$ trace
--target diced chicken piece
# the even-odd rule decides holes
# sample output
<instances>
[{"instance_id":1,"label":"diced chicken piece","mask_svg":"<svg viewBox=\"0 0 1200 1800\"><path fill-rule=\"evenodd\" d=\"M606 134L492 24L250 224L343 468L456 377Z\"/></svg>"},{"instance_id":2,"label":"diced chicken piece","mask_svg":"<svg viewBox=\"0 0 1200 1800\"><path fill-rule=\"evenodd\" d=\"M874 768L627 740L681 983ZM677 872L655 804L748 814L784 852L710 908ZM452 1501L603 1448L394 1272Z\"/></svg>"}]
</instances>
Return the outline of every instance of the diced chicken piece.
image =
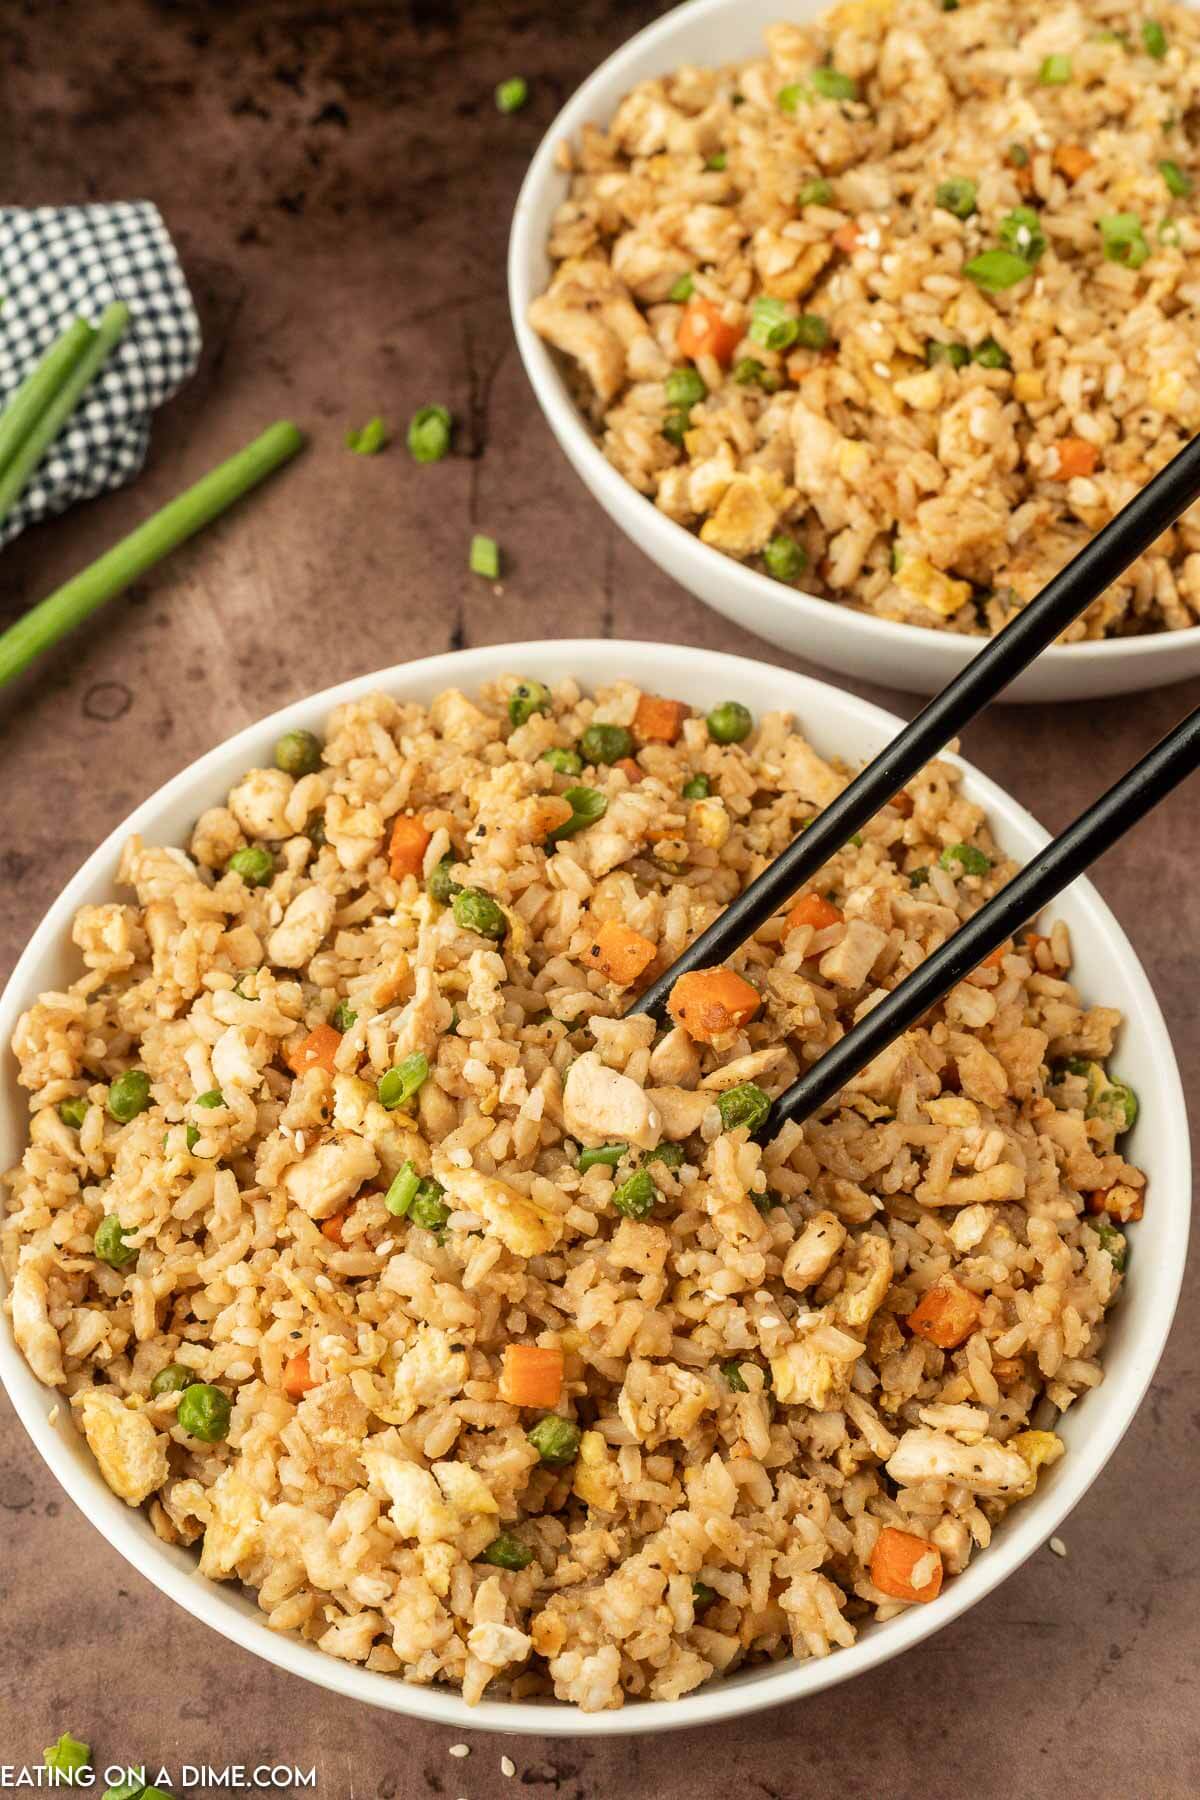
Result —
<instances>
[{"instance_id":1,"label":"diced chicken piece","mask_svg":"<svg viewBox=\"0 0 1200 1800\"><path fill-rule=\"evenodd\" d=\"M649 1072L650 1078L655 1087L665 1085L688 1089L696 1086L702 1066L700 1053L694 1041L685 1030L676 1026L671 1029L655 1047L650 1057Z\"/></svg>"},{"instance_id":2,"label":"diced chicken piece","mask_svg":"<svg viewBox=\"0 0 1200 1800\"><path fill-rule=\"evenodd\" d=\"M653 341L649 326L607 264L568 260L561 265L548 291L534 300L529 309L529 324L555 347L580 363L600 398L606 401L613 399L625 380L629 347L641 338Z\"/></svg>"},{"instance_id":3,"label":"diced chicken piece","mask_svg":"<svg viewBox=\"0 0 1200 1800\"><path fill-rule=\"evenodd\" d=\"M324 888L315 885L302 891L289 905L282 920L268 939L267 950L269 961L283 968L299 969L305 966L320 946L331 927L337 904L334 895Z\"/></svg>"},{"instance_id":4,"label":"diced chicken piece","mask_svg":"<svg viewBox=\"0 0 1200 1800\"><path fill-rule=\"evenodd\" d=\"M144 1412L129 1409L115 1391L86 1389L71 1401L79 1410L83 1432L108 1487L131 1506L138 1506L168 1479L167 1434L158 1432Z\"/></svg>"},{"instance_id":5,"label":"diced chicken piece","mask_svg":"<svg viewBox=\"0 0 1200 1800\"><path fill-rule=\"evenodd\" d=\"M823 978L843 988L856 989L865 981L876 959L888 941L888 934L878 926L860 918L850 918L846 922L843 938L821 956L818 967Z\"/></svg>"},{"instance_id":6,"label":"diced chicken piece","mask_svg":"<svg viewBox=\"0 0 1200 1800\"><path fill-rule=\"evenodd\" d=\"M646 1150L655 1148L662 1139L662 1119L649 1094L632 1078L607 1068L597 1051L589 1051L576 1060L568 1072L563 1092L564 1118L567 1130L586 1145L619 1140Z\"/></svg>"},{"instance_id":7,"label":"diced chicken piece","mask_svg":"<svg viewBox=\"0 0 1200 1800\"><path fill-rule=\"evenodd\" d=\"M805 799L813 802L817 808L825 806L841 792L844 786L844 779L799 736L788 736L781 761L785 782Z\"/></svg>"},{"instance_id":8,"label":"diced chicken piece","mask_svg":"<svg viewBox=\"0 0 1200 1800\"><path fill-rule=\"evenodd\" d=\"M459 689L449 688L440 693L430 705L430 719L442 736L459 748L469 751L479 751L499 738L501 731L500 721L482 710Z\"/></svg>"},{"instance_id":9,"label":"diced chicken piece","mask_svg":"<svg viewBox=\"0 0 1200 1800\"><path fill-rule=\"evenodd\" d=\"M527 1258L545 1254L556 1246L562 1234L561 1220L503 1181L471 1169L462 1170L447 1164L439 1167L439 1177L455 1204L476 1214L484 1220L489 1231L514 1254Z\"/></svg>"},{"instance_id":10,"label":"diced chicken piece","mask_svg":"<svg viewBox=\"0 0 1200 1800\"><path fill-rule=\"evenodd\" d=\"M977 498L966 494L932 496L916 508L915 521L923 546L932 562L943 570L951 569L973 581L989 582L996 564L1006 550L1005 532L1008 510L1001 498Z\"/></svg>"},{"instance_id":11,"label":"diced chicken piece","mask_svg":"<svg viewBox=\"0 0 1200 1800\"><path fill-rule=\"evenodd\" d=\"M441 1490L433 1475L415 1463L408 1461L376 1440L368 1440L360 1454L373 1489L388 1496L390 1516L401 1535L425 1543L453 1537L459 1528L459 1519L444 1502Z\"/></svg>"},{"instance_id":12,"label":"diced chicken piece","mask_svg":"<svg viewBox=\"0 0 1200 1800\"><path fill-rule=\"evenodd\" d=\"M249 837L271 840L285 839L293 835L285 811L293 788L293 779L279 769L252 769L231 791L228 798L229 809L245 834Z\"/></svg>"},{"instance_id":13,"label":"diced chicken piece","mask_svg":"<svg viewBox=\"0 0 1200 1800\"><path fill-rule=\"evenodd\" d=\"M972 1040L965 1049L956 1052L956 1062L963 1092L971 1098L995 1109L1004 1106L1008 1095L1008 1076L1003 1064L976 1040Z\"/></svg>"},{"instance_id":14,"label":"diced chicken piece","mask_svg":"<svg viewBox=\"0 0 1200 1800\"><path fill-rule=\"evenodd\" d=\"M701 1090L690 1090L678 1087L656 1087L646 1091L661 1121L662 1135L670 1141L679 1141L697 1132L708 1109L716 1104L714 1094Z\"/></svg>"},{"instance_id":15,"label":"diced chicken piece","mask_svg":"<svg viewBox=\"0 0 1200 1800\"><path fill-rule=\"evenodd\" d=\"M320 1144L284 1172L281 1183L289 1203L300 1206L314 1221L328 1218L356 1193L363 1183L377 1174L380 1166L375 1149L363 1137L347 1136Z\"/></svg>"},{"instance_id":16,"label":"diced chicken piece","mask_svg":"<svg viewBox=\"0 0 1200 1800\"><path fill-rule=\"evenodd\" d=\"M788 1053L785 1046L777 1045L753 1052L745 1056L737 1058L706 1076L700 1084L702 1089L721 1092L749 1081L756 1081L759 1076L770 1073L785 1061Z\"/></svg>"},{"instance_id":17,"label":"diced chicken piece","mask_svg":"<svg viewBox=\"0 0 1200 1800\"><path fill-rule=\"evenodd\" d=\"M215 1079L221 1090L238 1089L249 1092L260 1084L262 1066L270 1054L270 1048L264 1041L258 1049L252 1046L245 1028L231 1024L225 1029L212 1049L211 1064Z\"/></svg>"},{"instance_id":18,"label":"diced chicken piece","mask_svg":"<svg viewBox=\"0 0 1200 1800\"><path fill-rule=\"evenodd\" d=\"M61 1386L65 1379L60 1338L49 1318L47 1283L39 1268L32 1261L24 1261L18 1268L12 1283L10 1303L14 1337L37 1379L50 1386Z\"/></svg>"},{"instance_id":19,"label":"diced chicken piece","mask_svg":"<svg viewBox=\"0 0 1200 1800\"><path fill-rule=\"evenodd\" d=\"M834 1315L839 1323L854 1331L865 1331L891 1286L893 1271L891 1250L887 1238L873 1233L866 1233L857 1240L842 1289L835 1302Z\"/></svg>"},{"instance_id":20,"label":"diced chicken piece","mask_svg":"<svg viewBox=\"0 0 1200 1800\"><path fill-rule=\"evenodd\" d=\"M794 1241L785 1258L782 1271L785 1284L794 1291L801 1292L821 1279L832 1264L847 1237L846 1228L832 1211L822 1211L809 1221L801 1235Z\"/></svg>"},{"instance_id":21,"label":"diced chicken piece","mask_svg":"<svg viewBox=\"0 0 1200 1800\"><path fill-rule=\"evenodd\" d=\"M992 1438L985 1437L979 1443L967 1446L945 1433L919 1426L906 1432L886 1466L888 1474L903 1487L931 1480L959 1482L974 1494L990 1497L1011 1496L1025 1487L1029 1479L1029 1465L1018 1453Z\"/></svg>"},{"instance_id":22,"label":"diced chicken piece","mask_svg":"<svg viewBox=\"0 0 1200 1800\"><path fill-rule=\"evenodd\" d=\"M748 472L735 475L726 488L715 511L701 527L700 536L704 543L738 557L748 557L763 549L775 531L780 516L789 499L789 491L777 473L757 465Z\"/></svg>"},{"instance_id":23,"label":"diced chicken piece","mask_svg":"<svg viewBox=\"0 0 1200 1800\"><path fill-rule=\"evenodd\" d=\"M532 1639L515 1627L499 1622L486 1622L473 1626L468 1634L467 1645L470 1654L480 1662L497 1669L512 1663L524 1661L532 1651Z\"/></svg>"},{"instance_id":24,"label":"diced chicken piece","mask_svg":"<svg viewBox=\"0 0 1200 1800\"><path fill-rule=\"evenodd\" d=\"M1026 1179L1022 1170L1009 1163L998 1163L989 1169L969 1175L951 1178L939 1193L922 1183L917 1190L917 1197L923 1205L962 1207L979 1204L987 1204L1023 1198L1026 1190Z\"/></svg>"}]
</instances>

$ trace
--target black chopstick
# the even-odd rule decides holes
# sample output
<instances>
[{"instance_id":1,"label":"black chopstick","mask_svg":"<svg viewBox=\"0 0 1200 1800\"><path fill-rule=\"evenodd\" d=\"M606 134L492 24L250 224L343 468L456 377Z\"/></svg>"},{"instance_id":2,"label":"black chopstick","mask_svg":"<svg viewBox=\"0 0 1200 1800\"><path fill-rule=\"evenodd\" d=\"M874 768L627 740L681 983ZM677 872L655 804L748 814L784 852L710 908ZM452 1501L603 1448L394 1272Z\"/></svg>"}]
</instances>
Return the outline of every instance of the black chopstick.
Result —
<instances>
[{"instance_id":1,"label":"black chopstick","mask_svg":"<svg viewBox=\"0 0 1200 1800\"><path fill-rule=\"evenodd\" d=\"M917 716L722 913L627 1010L661 1017L673 984L686 972L720 963L790 899L794 893L1032 661L1200 496L1200 437L1196 437L1170 461L1043 589Z\"/></svg>"},{"instance_id":2,"label":"black chopstick","mask_svg":"<svg viewBox=\"0 0 1200 1800\"><path fill-rule=\"evenodd\" d=\"M948 991L1023 927L1174 788L1200 766L1200 706L1054 840L1043 848L1002 890L913 971L776 1099L760 1136L773 1136L787 1120L804 1120L836 1094L885 1047L919 1022Z\"/></svg>"}]
</instances>

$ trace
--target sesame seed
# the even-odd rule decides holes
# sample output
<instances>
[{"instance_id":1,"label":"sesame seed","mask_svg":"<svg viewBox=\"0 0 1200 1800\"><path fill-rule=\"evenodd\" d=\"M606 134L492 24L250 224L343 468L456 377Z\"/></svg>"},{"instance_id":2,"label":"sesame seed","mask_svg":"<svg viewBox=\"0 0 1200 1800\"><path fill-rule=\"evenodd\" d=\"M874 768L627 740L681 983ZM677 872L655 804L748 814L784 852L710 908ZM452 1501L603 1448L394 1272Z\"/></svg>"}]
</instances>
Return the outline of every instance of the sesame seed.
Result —
<instances>
[{"instance_id":1,"label":"sesame seed","mask_svg":"<svg viewBox=\"0 0 1200 1800\"><path fill-rule=\"evenodd\" d=\"M1049 1541L1049 1547L1051 1551L1059 1557L1066 1558L1068 1554L1067 1546L1061 1537L1057 1536L1052 1536Z\"/></svg>"},{"instance_id":2,"label":"sesame seed","mask_svg":"<svg viewBox=\"0 0 1200 1800\"><path fill-rule=\"evenodd\" d=\"M890 371L888 363L880 361L876 361L872 366L875 373L880 377L884 379L888 378Z\"/></svg>"},{"instance_id":3,"label":"sesame seed","mask_svg":"<svg viewBox=\"0 0 1200 1800\"><path fill-rule=\"evenodd\" d=\"M514 1762L507 1755L500 1758L500 1766L502 1774L507 1778L511 1778L515 1775L516 1771Z\"/></svg>"},{"instance_id":4,"label":"sesame seed","mask_svg":"<svg viewBox=\"0 0 1200 1800\"><path fill-rule=\"evenodd\" d=\"M465 1743L460 1742L449 1746L449 1752L450 1756L456 1758L466 1758L470 1753L470 1747Z\"/></svg>"}]
</instances>

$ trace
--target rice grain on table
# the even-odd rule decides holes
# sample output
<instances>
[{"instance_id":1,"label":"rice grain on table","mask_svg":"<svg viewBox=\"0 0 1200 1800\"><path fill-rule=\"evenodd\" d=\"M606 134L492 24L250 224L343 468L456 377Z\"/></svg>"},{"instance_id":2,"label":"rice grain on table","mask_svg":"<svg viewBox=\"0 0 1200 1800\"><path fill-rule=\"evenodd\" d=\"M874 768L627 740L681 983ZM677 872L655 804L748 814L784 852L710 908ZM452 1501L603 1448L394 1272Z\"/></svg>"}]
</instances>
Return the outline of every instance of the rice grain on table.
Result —
<instances>
[{"instance_id":1,"label":"rice grain on table","mask_svg":"<svg viewBox=\"0 0 1200 1800\"><path fill-rule=\"evenodd\" d=\"M520 1699L548 1695L589 1710L678 1696L738 1666L826 1654L952 1579L1064 1449L1053 1419L1100 1380L1106 1311L1123 1283L1126 1222L1141 1213L1145 1177L1120 1154L1134 1098L1107 1070L1120 1016L1073 986L1066 928L1028 935L979 968L818 1117L759 1146L735 1117L750 1084L774 1096L1013 873L951 764L932 763L809 884L824 906L775 916L732 960L757 1002L742 1023L700 1034L626 1013L636 994L850 779L779 712L759 718L741 744L720 744L686 706L657 738L642 725L664 715L629 682L589 695L566 679L513 727L514 678L422 705L376 694L332 714L316 775L252 769L200 816L185 848L128 841L113 898L76 914L77 979L32 1001L12 1044L31 1113L22 1162L6 1174L1 1250L13 1334L34 1373L68 1402L105 1481L171 1544L195 1545L202 1574L250 1589L271 1626L377 1672ZM632 756L560 775L545 752L574 749L597 720L632 730ZM401 816L451 860L393 872L393 832ZM274 873L256 888L227 865L243 847L269 852ZM582 830L554 838L584 785L605 803ZM381 1104L380 1079L415 1065L418 1085L399 1106ZM136 1068L149 1078L143 1111L120 1105L117 1078ZM712 849L702 807L723 805L729 833ZM640 964L632 982L603 966L614 944ZM503 938L470 928L484 896ZM683 797L703 774L708 800Z\"/></svg>"},{"instance_id":2,"label":"rice grain on table","mask_svg":"<svg viewBox=\"0 0 1200 1800\"><path fill-rule=\"evenodd\" d=\"M761 58L721 68L688 66L636 86L608 122L589 124L564 154L571 185L548 239L554 274L529 321L564 357L583 409L612 464L662 511L716 549L818 595L879 617L972 636L998 631L1200 427L1200 230L1194 190L1200 177L1200 16L1178 3L1154 8L1164 38L1147 45L1145 15L1117 0L960 0L847 0L813 21L772 26ZM1194 507L1065 632L1066 642L1183 628L1200 622L1200 513ZM1000 288L989 272L997 254L1024 277Z\"/></svg>"}]
</instances>

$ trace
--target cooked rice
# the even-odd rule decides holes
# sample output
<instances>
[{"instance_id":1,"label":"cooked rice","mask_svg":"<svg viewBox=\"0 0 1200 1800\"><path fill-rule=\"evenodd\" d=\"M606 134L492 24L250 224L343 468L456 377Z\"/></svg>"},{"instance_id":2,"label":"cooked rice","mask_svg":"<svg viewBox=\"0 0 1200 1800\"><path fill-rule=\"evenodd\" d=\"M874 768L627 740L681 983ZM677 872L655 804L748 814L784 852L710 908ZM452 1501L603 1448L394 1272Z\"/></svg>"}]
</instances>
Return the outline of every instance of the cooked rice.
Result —
<instances>
[{"instance_id":1,"label":"cooked rice","mask_svg":"<svg viewBox=\"0 0 1200 1800\"><path fill-rule=\"evenodd\" d=\"M1200 17L1183 5L1156 6L1167 50L1152 56L1141 37L1148 16L1117 0L966 0L949 12L936 0L848 0L812 23L773 26L764 59L718 69L688 67L635 88L606 129L591 125L562 152L572 180L548 244L557 271L529 318L578 373L581 401L611 461L638 490L709 544L770 574L762 553L782 533L807 552L802 588L880 617L972 635L997 631L1200 427L1200 228L1191 197L1170 192L1160 164L1175 164L1177 188L1200 177ZM1065 632L1067 641L1191 627L1200 619L1200 516L1194 508ZM708 397L693 406L681 445L662 434L673 408L664 380L687 362L675 339L685 308L669 294L689 273L697 296L715 303L741 339L726 361L697 356ZM1025 206L1048 244L1031 277L999 293L983 292L963 266L999 243L1003 220ZM753 301L765 293L832 328L828 348L774 351L748 337ZM1105 259L1099 219L1133 214L1145 237L1141 267ZM825 60L857 83L859 99L800 98L791 113L780 108ZM955 176L976 183L975 209L965 221L935 202L938 185ZM960 360L993 339L1012 368L926 363L931 343ZM1047 57L1069 58L1070 78L1057 86L1038 79ZM744 360L754 359L779 392L734 379ZM829 181L829 198L800 205L800 192L817 177ZM1018 220L1016 250L1033 241Z\"/></svg>"},{"instance_id":2,"label":"cooked rice","mask_svg":"<svg viewBox=\"0 0 1200 1800\"><path fill-rule=\"evenodd\" d=\"M736 1079L776 1094L1012 874L950 764L934 763L811 884L843 917L817 928L774 917L734 959L763 1002L754 1021L709 1045L623 1013L633 996L599 971L590 947L603 920L623 920L655 946L648 981L847 781L780 713L763 717L743 744L722 747L689 715L677 743L644 743L636 764L583 772L608 799L604 818L554 847L542 840L570 778L540 759L597 720L629 725L640 694L623 682L591 699L570 679L556 686L552 710L509 730L506 679L472 699L450 690L427 707L378 695L334 713L317 773L252 770L197 822L187 851L129 840L118 877L133 899L81 907L72 932L86 969L66 992L42 994L20 1021L13 1044L31 1107L30 1145L10 1174L2 1247L14 1334L36 1376L68 1396L105 1480L170 1543L197 1544L203 1574L246 1584L276 1630L297 1632L334 1656L465 1694L553 1695L589 1710L678 1696L737 1666L824 1655L905 1604L872 1582L872 1553L885 1526L920 1539L914 1582L957 1573L1063 1446L1048 1423L1100 1379L1106 1312L1120 1286L1125 1239L1111 1219L1138 1215L1144 1177L1119 1155L1111 1109L1094 1105L1120 1017L1075 992L1066 927L1030 937L963 981L924 1025L879 1057L816 1122L784 1128L764 1149L723 1124L716 1097ZM501 1353L512 1342L562 1347L566 1379L556 1411L584 1429L574 1461L544 1466L526 1434L540 1416L501 1397ZM579 1143L612 1135L594 1097L607 1085L655 1142L660 1118L683 1149L680 1167L650 1161L656 1200L649 1218L622 1217L612 1200L639 1158L578 1172ZM502 946L463 929L416 875L391 876L386 845L396 815L417 812L431 834L422 875L452 846L454 880L494 896L508 920ZM227 1439L201 1443L176 1421L180 1393L151 1394L153 1376L176 1362L233 1398ZM383 1193L407 1159L445 1184L451 1217L441 1235L386 1210ZM904 1324L934 1285L969 1300L976 1324L959 1348L940 1350ZM357 1015L336 1046L335 1067L291 1075L286 1058L344 1002ZM420 1049L432 1071L406 1110L384 1110L375 1085L401 1058ZM151 1106L122 1125L105 1108L112 1080L136 1064L152 1081ZM274 881L254 889L224 865L247 842L274 851ZM116 1214L137 1257L120 1269L96 1258L93 1237ZM479 1560L504 1530L533 1554L521 1571ZM285 1365L306 1350L313 1386L296 1401L284 1393ZM991 866L971 875L946 848L970 844ZM91 1102L78 1130L58 1110L79 1095ZM681 800L685 780L707 775L711 798Z\"/></svg>"}]
</instances>

